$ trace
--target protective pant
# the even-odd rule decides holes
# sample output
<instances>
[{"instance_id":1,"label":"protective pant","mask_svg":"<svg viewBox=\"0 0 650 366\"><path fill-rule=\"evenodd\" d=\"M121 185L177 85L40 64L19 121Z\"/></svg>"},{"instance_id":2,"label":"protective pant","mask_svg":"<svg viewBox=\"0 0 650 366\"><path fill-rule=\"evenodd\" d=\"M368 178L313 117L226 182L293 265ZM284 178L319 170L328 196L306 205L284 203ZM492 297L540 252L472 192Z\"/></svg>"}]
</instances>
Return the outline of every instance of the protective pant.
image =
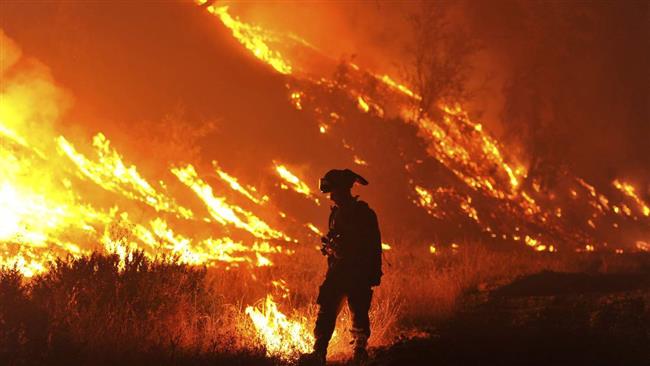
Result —
<instances>
[{"instance_id":1,"label":"protective pant","mask_svg":"<svg viewBox=\"0 0 650 366\"><path fill-rule=\"evenodd\" d=\"M325 353L335 327L336 319L346 298L352 318L352 327L351 332L353 339L354 350L361 349L365 350L370 333L369 311L372 297L372 289L366 285L358 285L342 284L326 279L320 288L317 302L319 305L319 310L314 331L315 339L314 351Z\"/></svg>"}]
</instances>

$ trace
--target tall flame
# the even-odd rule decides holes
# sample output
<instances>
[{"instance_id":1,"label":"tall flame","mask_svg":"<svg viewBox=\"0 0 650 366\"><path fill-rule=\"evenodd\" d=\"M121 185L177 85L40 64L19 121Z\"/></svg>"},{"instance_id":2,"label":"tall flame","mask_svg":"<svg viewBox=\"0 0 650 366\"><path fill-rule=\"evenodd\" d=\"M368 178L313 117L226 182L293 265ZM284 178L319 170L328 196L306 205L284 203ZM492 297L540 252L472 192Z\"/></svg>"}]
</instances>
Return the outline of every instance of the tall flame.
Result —
<instances>
[{"instance_id":1,"label":"tall flame","mask_svg":"<svg viewBox=\"0 0 650 366\"><path fill-rule=\"evenodd\" d=\"M206 9L212 14L217 15L224 25L230 29L234 37L257 57L257 58L270 65L277 71L282 74L291 74L292 70L291 64L278 52L270 48L268 44L273 40L273 35L260 27L241 22L238 18L231 16L228 11L228 6L218 6L211 5Z\"/></svg>"},{"instance_id":2,"label":"tall flame","mask_svg":"<svg viewBox=\"0 0 650 366\"><path fill-rule=\"evenodd\" d=\"M282 188L289 188L311 200L318 205L320 205L319 199L315 197L308 185L297 176L288 169L284 164L274 163L275 171L289 186L283 185Z\"/></svg>"},{"instance_id":3,"label":"tall flame","mask_svg":"<svg viewBox=\"0 0 650 366\"><path fill-rule=\"evenodd\" d=\"M309 352L314 341L313 336L307 324L307 320L303 317L291 319L280 311L277 304L271 295L267 295L261 307L247 306L245 311L251 318L259 336L265 346L268 355L273 356L278 356L282 358L289 358L300 353L305 353Z\"/></svg>"},{"instance_id":4,"label":"tall flame","mask_svg":"<svg viewBox=\"0 0 650 366\"><path fill-rule=\"evenodd\" d=\"M276 239L293 240L289 237L280 231L273 229L263 221L251 213L239 207L228 204L223 197L219 197L214 195L212 187L199 178L195 169L191 164L181 168L172 168L172 173L182 182L192 189L200 199L204 202L213 218L218 222L224 225L231 224L252 234L256 237L263 239Z\"/></svg>"},{"instance_id":5,"label":"tall flame","mask_svg":"<svg viewBox=\"0 0 650 366\"><path fill-rule=\"evenodd\" d=\"M184 218L194 217L192 211L176 204L174 200L158 192L140 175L134 165L126 166L122 158L115 150L110 148L110 142L101 132L93 137L93 144L98 155L98 161L94 162L77 152L72 144L62 136L57 137L58 148L76 164L82 174L107 190L123 194L127 198L140 201L149 205L157 211L170 212Z\"/></svg>"}]
</instances>

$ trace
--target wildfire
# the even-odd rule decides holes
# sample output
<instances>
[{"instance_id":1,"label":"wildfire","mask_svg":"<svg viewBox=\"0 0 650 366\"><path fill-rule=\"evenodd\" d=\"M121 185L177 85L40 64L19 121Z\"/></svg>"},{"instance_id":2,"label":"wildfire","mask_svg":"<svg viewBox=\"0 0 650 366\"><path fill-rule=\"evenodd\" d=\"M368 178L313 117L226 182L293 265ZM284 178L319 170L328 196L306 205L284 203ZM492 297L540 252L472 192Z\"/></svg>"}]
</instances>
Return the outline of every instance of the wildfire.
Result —
<instances>
[{"instance_id":1,"label":"wildfire","mask_svg":"<svg viewBox=\"0 0 650 366\"><path fill-rule=\"evenodd\" d=\"M378 79L382 81L389 86L393 88L414 99L419 100L422 98L407 87L403 85L398 83L388 76L388 75L384 75L380 77L376 76Z\"/></svg>"},{"instance_id":2,"label":"wildfire","mask_svg":"<svg viewBox=\"0 0 650 366\"><path fill-rule=\"evenodd\" d=\"M160 218L155 218L147 224L135 223L131 221L127 212L123 212L118 215L119 220L113 229L107 227L101 239L107 251L118 254L122 259L134 249L145 249L145 255L152 257L162 253L166 253L174 255L183 263L202 265L213 265L220 262L235 266L239 263L247 263L257 266L268 266L273 265L272 261L264 255L285 253L281 246L273 246L266 242L256 243L252 246L245 245L241 242L237 242L228 237L216 238L194 239L173 231L167 222Z\"/></svg>"},{"instance_id":3,"label":"wildfire","mask_svg":"<svg viewBox=\"0 0 650 366\"><path fill-rule=\"evenodd\" d=\"M370 107L368 103L368 102L365 101L363 97L359 96L358 96L357 100L359 109L367 113L370 111Z\"/></svg>"},{"instance_id":4,"label":"wildfire","mask_svg":"<svg viewBox=\"0 0 650 366\"><path fill-rule=\"evenodd\" d=\"M627 183L621 181L617 179L613 183L614 187L621 191L625 195L631 199L637 204L643 215L647 217L650 216L650 208L647 203L644 202L636 193L635 188L631 185Z\"/></svg>"},{"instance_id":5,"label":"wildfire","mask_svg":"<svg viewBox=\"0 0 650 366\"><path fill-rule=\"evenodd\" d=\"M219 197L214 195L212 187L199 178L195 169L192 165L188 165L182 168L172 168L171 171L180 181L192 189L200 199L204 202L213 218L222 225L231 224L252 234L256 237L263 239L276 239L293 240L281 231L273 229L263 221L251 213L237 206L229 205L223 197Z\"/></svg>"},{"instance_id":6,"label":"wildfire","mask_svg":"<svg viewBox=\"0 0 650 366\"><path fill-rule=\"evenodd\" d=\"M319 236L323 236L323 234L321 230L313 224L312 223L308 223L306 226L314 233Z\"/></svg>"},{"instance_id":7,"label":"wildfire","mask_svg":"<svg viewBox=\"0 0 650 366\"><path fill-rule=\"evenodd\" d=\"M160 193L149 184L138 172L134 165L127 166L120 155L110 147L110 141L100 132L93 139L93 146L98 156L97 161L93 161L78 153L72 144L61 135L56 140L60 150L76 164L82 174L106 190L119 193L130 199L137 200L153 207L156 211L171 212L183 218L193 218L193 212L176 204L174 200Z\"/></svg>"},{"instance_id":8,"label":"wildfire","mask_svg":"<svg viewBox=\"0 0 650 366\"><path fill-rule=\"evenodd\" d=\"M366 161L355 155L353 156L353 160L355 164L363 166L367 166L368 165L367 161Z\"/></svg>"},{"instance_id":9,"label":"wildfire","mask_svg":"<svg viewBox=\"0 0 650 366\"><path fill-rule=\"evenodd\" d=\"M419 197L419 203L424 207L435 207L436 205L434 202L432 193L430 192L426 189L420 186L415 186L414 188Z\"/></svg>"},{"instance_id":10,"label":"wildfire","mask_svg":"<svg viewBox=\"0 0 650 366\"><path fill-rule=\"evenodd\" d=\"M210 5L207 9L210 13L218 16L222 23L231 30L233 36L259 59L270 65L277 71L282 74L292 74L292 66L279 52L270 48L269 43L274 40L274 36L269 32L260 27L248 24L241 21L237 18L230 15L228 11L228 6L218 6Z\"/></svg>"},{"instance_id":11,"label":"wildfire","mask_svg":"<svg viewBox=\"0 0 650 366\"><path fill-rule=\"evenodd\" d=\"M512 235L506 224L494 222L494 213L481 211L480 204L485 196L495 199L502 213L521 218L528 223L530 237L543 237L548 233L562 236L564 240L583 242L587 239L583 234L571 232L564 227L567 209L556 204L549 208L548 201L555 199L555 194L541 191L541 184L535 180L531 183L533 194L526 191L522 184L528 173L512 154L505 154L503 148L481 123L472 120L466 110L458 103L443 103L438 106L442 114L438 121L413 113L412 101L421 99L417 93L385 74L379 74L368 71L353 63L348 63L352 79L371 76L397 95L407 96L410 100L396 99L404 120L414 123L420 131L420 135L428 140L428 154L446 167L474 193L469 194L462 190L455 192L431 192L420 186L414 187L417 197L413 202L426 209L428 213L437 218L449 216L448 207L443 207L444 200L452 199L458 203L455 210L459 210L481 227L483 231L494 238L521 238L523 233ZM228 15L225 7L215 8L209 9L214 14L223 13L222 21L233 31L233 35L257 57L285 74L292 73L287 69L278 69L274 64L276 60L281 60L287 65L291 65L285 53L280 51L296 36L275 34L266 30L244 23ZM371 93L366 95L362 84L342 84L324 77L311 78L306 74L304 81L310 81L329 90L336 88L345 93L359 110L368 113L375 110L374 117L383 119L383 108L372 101ZM610 208L616 213L635 219L629 206L623 203L612 203L610 199L601 194L597 196L593 187L587 188L593 199L588 200L589 204L601 214ZM643 216L650 217L650 207L638 197L631 186L619 182L616 187L638 205ZM295 90L290 88L289 100L297 109L308 113L303 102L306 98L313 100L314 96L306 95L306 89ZM300 179L287 174L280 188L293 190L317 202L316 198L304 192L310 192L295 183ZM344 121L339 116L340 111L325 110L318 106L313 110L323 117L337 115L337 121ZM590 229L598 230L597 216L589 215L584 219ZM320 118L318 128L321 133L327 133L328 127ZM354 154L354 162L360 166L369 163ZM262 40L263 46L255 47L257 40ZM246 34L237 28L253 30ZM311 47L306 42L299 40L301 44ZM575 201L578 192L573 189Z\"/></svg>"},{"instance_id":12,"label":"wildfire","mask_svg":"<svg viewBox=\"0 0 650 366\"><path fill-rule=\"evenodd\" d=\"M274 167L276 172L284 182L290 185L280 186L285 189L290 187L296 192L302 195L316 203L317 205L321 205L319 199L314 196L311 191L308 185L305 183L297 176L289 170L286 166L282 164L274 163Z\"/></svg>"},{"instance_id":13,"label":"wildfire","mask_svg":"<svg viewBox=\"0 0 650 366\"><path fill-rule=\"evenodd\" d=\"M118 152L103 133L96 134L89 149L47 129L38 129L38 142L29 131L56 118L63 102L46 87L45 97L30 91L42 88L49 81L40 79L19 87L1 85L0 125L0 265L15 266L28 277L46 270L47 262L62 254L81 255L89 251L71 242L78 238L97 240L109 251L117 254L124 260L132 248L142 249L149 256L172 253L185 263L207 265L226 263L230 265L273 266L277 255L293 253L273 243L278 240L297 241L257 216L257 208L272 210L268 197L241 179L224 171L213 161L213 173L233 191L247 199L249 210L236 205L198 174L202 167L188 164L169 169L181 188L196 195L211 217L202 219L199 207L187 208L181 197L172 197L164 182L146 178L136 165ZM533 193L524 191L525 168L504 152L503 147L458 104L440 105L441 119L435 121L430 117L403 118L415 124L428 143L428 154L452 172L451 177L460 179L459 189L452 186L429 189L413 183L414 203L438 219L455 212L493 237L522 241L533 250L555 252L557 243L524 226L563 234L556 224L563 216L560 206L547 211L538 184ZM269 355L287 358L310 349L313 339L306 317L285 315L269 293L258 305L244 308ZM286 41L273 33L230 15L227 6L209 5L206 10L219 18L237 40L257 58L283 75L295 74L295 66L272 45ZM281 180L280 188L292 190L320 206L320 201L305 182L284 164L273 162L273 171ZM385 107L370 92L363 94L358 90L347 90L348 106L366 113L365 118L383 118ZM610 208L624 218L634 212L624 203L616 202L596 192L595 188L580 180L591 198L590 204L601 213ZM650 209L630 184L615 179L613 186L637 205L644 216L650 216ZM303 114L317 99L303 91L291 90L287 101ZM326 134L330 126L323 121L344 124L348 117L343 111L326 111L323 118L317 120L319 133ZM75 185L84 184L108 192L113 208L102 207L95 197L84 197L84 191ZM412 99L421 99L416 93L387 76L369 73L389 88ZM225 227L224 233L200 236L189 225L206 225L213 230L215 221ZM508 213L524 223L521 230L500 222L500 213ZM303 231L321 236L323 232L312 223L298 223ZM271 282L287 298L290 292L283 280ZM488 197L500 211L488 212L480 198ZM44 103L58 111L34 116ZM581 222L596 230L596 216L584 218ZM641 251L650 251L647 241L637 241L634 246ZM354 164L369 165L365 159L351 153ZM590 252L596 250L597 244L590 242L579 249ZM440 252L433 243L428 249L432 255ZM574 200L585 195L571 189ZM252 236L252 244L238 235ZM382 243L383 250L391 250L390 244ZM323 79L322 84L333 86L333 82ZM451 247L455 252L460 247L454 243ZM129 211L135 201L138 209ZM281 218L287 218L287 213L279 212ZM352 65L356 72L362 72L358 66Z\"/></svg>"},{"instance_id":14,"label":"wildfire","mask_svg":"<svg viewBox=\"0 0 650 366\"><path fill-rule=\"evenodd\" d=\"M265 203L269 201L269 197L265 195L261 197L257 197L256 194L257 188L250 186L248 188L244 188L238 181L235 177L230 175L218 167L214 161L213 163L217 173L222 180L229 184L232 189L240 193L253 202L259 205Z\"/></svg>"},{"instance_id":15,"label":"wildfire","mask_svg":"<svg viewBox=\"0 0 650 366\"><path fill-rule=\"evenodd\" d=\"M70 242L76 236L86 237L95 233L95 226L106 224L109 219L105 212L80 203L78 195L72 190L70 178L60 167L62 163L53 148L54 135L51 130L52 123L59 118L66 103L66 97L52 82L49 75L31 62L27 68L13 69L11 73L6 72L20 59L21 53L0 30L0 44L3 58L0 70L0 175L0 266L14 266L26 276L32 276L45 270L48 261L55 259L57 255L71 254L75 256L87 252Z\"/></svg>"},{"instance_id":16,"label":"wildfire","mask_svg":"<svg viewBox=\"0 0 650 366\"><path fill-rule=\"evenodd\" d=\"M307 324L307 319L303 317L291 319L278 310L278 305L269 294L265 299L260 307L248 306L245 310L246 314L251 318L259 336L265 347L268 355L272 356L276 356L287 359L300 353L305 353L309 352L314 341L313 336Z\"/></svg>"}]
</instances>

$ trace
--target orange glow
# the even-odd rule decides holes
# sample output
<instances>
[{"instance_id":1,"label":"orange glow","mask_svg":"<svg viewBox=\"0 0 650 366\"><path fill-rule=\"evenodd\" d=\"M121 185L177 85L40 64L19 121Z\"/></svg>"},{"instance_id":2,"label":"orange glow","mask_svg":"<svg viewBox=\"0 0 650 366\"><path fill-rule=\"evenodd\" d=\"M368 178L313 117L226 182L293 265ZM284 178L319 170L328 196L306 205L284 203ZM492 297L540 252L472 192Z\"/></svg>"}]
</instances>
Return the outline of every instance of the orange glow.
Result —
<instances>
[{"instance_id":1,"label":"orange glow","mask_svg":"<svg viewBox=\"0 0 650 366\"><path fill-rule=\"evenodd\" d=\"M221 179L229 184L232 189L240 193L253 202L259 205L269 201L269 197L265 195L258 198L255 193L256 189L253 187L245 188L240 184L236 178L228 174L219 168L215 164L215 168L218 174Z\"/></svg>"},{"instance_id":2,"label":"orange glow","mask_svg":"<svg viewBox=\"0 0 650 366\"><path fill-rule=\"evenodd\" d=\"M311 330L311 326L304 317L291 319L279 310L277 304L269 294L264 300L260 307L248 306L245 310L246 314L250 317L257 331L258 336L263 343L269 356L277 356L286 359L294 357L301 353L306 353L310 351L314 341Z\"/></svg>"},{"instance_id":3,"label":"orange glow","mask_svg":"<svg viewBox=\"0 0 650 366\"><path fill-rule=\"evenodd\" d=\"M629 184L616 179L613 183L614 187L615 187L625 195L634 201L640 209L642 214L647 217L650 216L650 208L647 203L642 200L636 193L635 188ZM626 213L629 217L630 213L626 211ZM628 208L625 205L624 208Z\"/></svg>"},{"instance_id":4,"label":"orange glow","mask_svg":"<svg viewBox=\"0 0 650 366\"><path fill-rule=\"evenodd\" d=\"M355 155L354 157L353 155L353 160L355 164L363 166L367 166L369 164L366 161Z\"/></svg>"},{"instance_id":5,"label":"orange glow","mask_svg":"<svg viewBox=\"0 0 650 366\"><path fill-rule=\"evenodd\" d=\"M289 170L286 166L282 164L274 163L274 167L276 172L284 182L286 182L292 190L308 198L314 202L318 205L320 205L319 199L314 196L311 191L308 185L305 183L297 176Z\"/></svg>"},{"instance_id":6,"label":"orange glow","mask_svg":"<svg viewBox=\"0 0 650 366\"><path fill-rule=\"evenodd\" d=\"M436 205L433 201L433 195L429 191L424 188L420 186L415 186L414 188L419 197L418 199L420 204L425 207L431 207Z\"/></svg>"},{"instance_id":7,"label":"orange glow","mask_svg":"<svg viewBox=\"0 0 650 366\"><path fill-rule=\"evenodd\" d=\"M384 75L380 77L377 77L386 84L393 88L398 90L402 93L414 99L419 100L421 99L421 97L405 86L396 82L387 75Z\"/></svg>"},{"instance_id":8,"label":"orange glow","mask_svg":"<svg viewBox=\"0 0 650 366\"><path fill-rule=\"evenodd\" d=\"M247 231L257 237L263 239L276 239L293 240L283 233L270 227L263 221L251 213L237 206L229 205L223 197L219 197L214 195L212 188L201 179L192 165L188 165L182 168L174 168L170 170L180 181L193 190L196 194L205 204L213 218L218 222L224 225L231 224L239 228Z\"/></svg>"},{"instance_id":9,"label":"orange glow","mask_svg":"<svg viewBox=\"0 0 650 366\"><path fill-rule=\"evenodd\" d=\"M648 242L642 241L638 240L640 241L636 241L635 245L636 249L637 249L644 252L650 252L650 245Z\"/></svg>"},{"instance_id":10,"label":"orange glow","mask_svg":"<svg viewBox=\"0 0 650 366\"><path fill-rule=\"evenodd\" d=\"M290 100L291 102L297 110L302 110L302 99L304 94L301 92L297 91L290 93Z\"/></svg>"},{"instance_id":11,"label":"orange glow","mask_svg":"<svg viewBox=\"0 0 650 366\"><path fill-rule=\"evenodd\" d=\"M97 161L92 161L76 151L73 145L62 136L56 138L59 149L75 163L82 174L106 190L119 193L130 199L138 200L151 206L157 211L171 212L182 218L190 218L194 215L189 209L179 206L171 199L160 193L149 184L138 172L134 165L127 166L123 161L122 156L110 147L110 141L101 132L93 137L93 146L97 154Z\"/></svg>"},{"instance_id":12,"label":"orange glow","mask_svg":"<svg viewBox=\"0 0 650 366\"><path fill-rule=\"evenodd\" d=\"M69 129L63 111L70 102L60 94L49 79L24 77L24 85L14 85L3 73L0 100L0 266L16 266L27 278L47 271L48 262L67 255L88 255L96 242L102 251L118 254L122 267L133 249L142 250L148 258L171 254L185 264L242 268L246 279L254 278L254 292L231 291L242 299L259 299L258 303L236 304L246 324L252 322L255 334L245 335L259 341L269 355L286 361L311 349L313 320L307 302L315 292L292 293L280 274L293 281L302 274L291 273L286 263L299 266L321 257L311 249L326 228L309 223L325 213L321 204L314 173L330 164L370 166L369 202L377 209L387 238L399 240L397 248L381 242L389 257L408 250L409 240L419 240L421 254L438 263L448 254L463 258L465 249L484 239L486 246L512 241L541 257L558 251L602 252L602 239L620 226L620 234L640 215L650 216L650 207L642 199L645 193L618 179L611 183L620 193L608 197L600 193L603 183L591 185L579 178L563 179L554 193L552 185L528 172L528 159L511 146L502 144L489 132L495 121L478 121L469 107L449 101L438 104L435 113L413 112L421 98L412 86L402 84L381 72L376 74L352 63L346 70L345 82L337 83L333 77L307 74L300 61L311 53L291 59L282 44L291 38L242 21L219 2L205 7L214 17L203 14L234 38L231 43L258 65L234 70L222 82L244 81L227 90L229 99L210 95L215 105L190 111L192 116L224 117L223 145L210 146L200 158L188 153L163 166L156 155L145 164L138 163L102 123L82 114L98 106L90 104L79 111L89 122ZM637 231L635 236L620 235L620 246L629 252L650 250L645 231ZM270 112L278 124L236 126ZM212 93L207 81L197 91L192 72L181 91ZM336 62L326 55L312 63L331 73ZM298 243L310 257L283 258L294 254L287 242ZM257 142L260 156L242 156ZM208 54L222 56L230 49L214 49ZM226 66L242 56L225 55ZM261 102L240 96L269 96ZM422 232L408 233L416 224L425 228ZM196 55L181 55L177 58L197 61ZM290 306L303 306L302 311L287 312ZM280 157L291 164L271 161L271 157ZM91 140L78 137L93 130ZM210 159L219 159L229 171L222 168ZM280 145L298 141L290 150ZM237 116L237 107L249 110ZM158 131L147 131L154 140ZM103 106L99 92L96 103Z\"/></svg>"},{"instance_id":13,"label":"orange glow","mask_svg":"<svg viewBox=\"0 0 650 366\"><path fill-rule=\"evenodd\" d=\"M273 38L273 35L260 27L248 24L241 21L236 17L232 17L228 11L228 6L218 6L210 5L207 9L210 13L218 16L222 23L231 31L233 36L244 46L254 54L260 60L270 65L277 71L282 74L292 74L292 66L279 52L271 49L269 45Z\"/></svg>"},{"instance_id":14,"label":"orange glow","mask_svg":"<svg viewBox=\"0 0 650 366\"><path fill-rule=\"evenodd\" d=\"M369 104L360 96L358 96L357 100L359 109L367 113L369 112L370 108Z\"/></svg>"},{"instance_id":15,"label":"orange glow","mask_svg":"<svg viewBox=\"0 0 650 366\"><path fill-rule=\"evenodd\" d=\"M531 237L527 235L524 238L525 243L530 246L532 247L536 247L538 244L539 243L538 240Z\"/></svg>"},{"instance_id":16,"label":"orange glow","mask_svg":"<svg viewBox=\"0 0 650 366\"><path fill-rule=\"evenodd\" d=\"M308 223L306 226L314 233L319 236L322 236L323 234L321 230L313 224L312 223Z\"/></svg>"}]
</instances>

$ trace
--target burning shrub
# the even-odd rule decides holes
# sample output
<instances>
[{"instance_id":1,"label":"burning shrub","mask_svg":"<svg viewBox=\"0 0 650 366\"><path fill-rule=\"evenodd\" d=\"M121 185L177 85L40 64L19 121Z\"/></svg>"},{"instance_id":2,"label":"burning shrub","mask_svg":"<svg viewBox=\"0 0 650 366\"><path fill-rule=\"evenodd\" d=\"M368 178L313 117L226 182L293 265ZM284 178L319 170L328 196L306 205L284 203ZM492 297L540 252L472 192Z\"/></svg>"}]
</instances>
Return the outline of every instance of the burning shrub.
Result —
<instances>
[{"instance_id":1,"label":"burning shrub","mask_svg":"<svg viewBox=\"0 0 650 366\"><path fill-rule=\"evenodd\" d=\"M49 272L35 279L32 285L32 298L49 317L49 331L52 345L56 347L57 343L77 344L96 354L127 353L133 349L152 350L166 343L176 346L181 346L189 343L184 330L198 309L193 306L203 290L202 281L205 271L180 264L169 258L153 261L146 258L142 252L134 252L125 258L124 269L120 269L120 258L116 255L102 255L95 253L90 256L77 259L58 260L53 263Z\"/></svg>"}]
</instances>

